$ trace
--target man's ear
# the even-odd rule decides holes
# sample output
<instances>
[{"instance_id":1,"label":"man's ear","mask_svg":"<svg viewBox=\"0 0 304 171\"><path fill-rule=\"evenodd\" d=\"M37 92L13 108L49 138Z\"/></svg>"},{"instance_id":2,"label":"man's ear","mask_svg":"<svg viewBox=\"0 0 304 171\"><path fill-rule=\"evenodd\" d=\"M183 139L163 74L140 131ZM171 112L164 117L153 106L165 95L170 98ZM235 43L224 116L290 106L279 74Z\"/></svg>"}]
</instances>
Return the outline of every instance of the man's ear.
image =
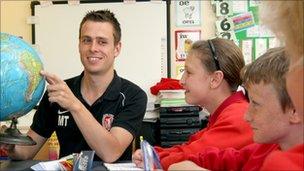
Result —
<instances>
[{"instance_id":1,"label":"man's ear","mask_svg":"<svg viewBox=\"0 0 304 171\"><path fill-rule=\"evenodd\" d=\"M290 123L294 124L298 124L302 122L303 122L303 116L300 116L298 112L294 111L296 110L294 108L289 114L289 119Z\"/></svg>"},{"instance_id":2,"label":"man's ear","mask_svg":"<svg viewBox=\"0 0 304 171\"><path fill-rule=\"evenodd\" d=\"M210 86L211 88L215 88L219 86L223 80L224 78L224 73L221 71L214 71L216 72L212 73L211 77Z\"/></svg>"},{"instance_id":3,"label":"man's ear","mask_svg":"<svg viewBox=\"0 0 304 171\"><path fill-rule=\"evenodd\" d=\"M118 42L117 45L115 45L114 49L115 47L114 51L114 55L115 59L120 53L121 49L121 42Z\"/></svg>"}]
</instances>

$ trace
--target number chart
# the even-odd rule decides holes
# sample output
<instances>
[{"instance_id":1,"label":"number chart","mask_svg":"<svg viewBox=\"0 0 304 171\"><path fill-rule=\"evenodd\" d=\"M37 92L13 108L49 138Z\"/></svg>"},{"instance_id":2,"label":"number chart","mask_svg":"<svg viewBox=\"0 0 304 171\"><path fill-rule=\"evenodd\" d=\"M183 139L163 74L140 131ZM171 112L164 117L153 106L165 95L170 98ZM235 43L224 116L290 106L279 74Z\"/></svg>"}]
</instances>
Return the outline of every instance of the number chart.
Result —
<instances>
[{"instance_id":1,"label":"number chart","mask_svg":"<svg viewBox=\"0 0 304 171\"><path fill-rule=\"evenodd\" d=\"M258 13L260 1L255 0L243 1L221 0L212 0L211 3L213 5L217 19L215 22L216 32L216 36L222 38L228 39L233 41L241 48L244 55L245 61L246 64L250 63L264 53L269 48L275 47L280 45L280 43L268 29L259 23L259 15Z\"/></svg>"}]
</instances>

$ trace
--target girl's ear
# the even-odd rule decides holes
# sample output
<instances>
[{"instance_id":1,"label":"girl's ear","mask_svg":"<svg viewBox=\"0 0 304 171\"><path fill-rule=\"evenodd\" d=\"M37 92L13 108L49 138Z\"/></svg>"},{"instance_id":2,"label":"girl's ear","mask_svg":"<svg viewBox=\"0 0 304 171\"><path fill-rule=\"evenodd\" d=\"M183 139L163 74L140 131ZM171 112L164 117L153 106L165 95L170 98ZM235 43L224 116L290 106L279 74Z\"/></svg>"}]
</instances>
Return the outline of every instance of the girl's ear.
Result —
<instances>
[{"instance_id":1,"label":"girl's ear","mask_svg":"<svg viewBox=\"0 0 304 171\"><path fill-rule=\"evenodd\" d=\"M223 80L224 79L224 75L222 71L216 71L209 76L211 76L210 87L211 88L215 88L219 86Z\"/></svg>"}]
</instances>

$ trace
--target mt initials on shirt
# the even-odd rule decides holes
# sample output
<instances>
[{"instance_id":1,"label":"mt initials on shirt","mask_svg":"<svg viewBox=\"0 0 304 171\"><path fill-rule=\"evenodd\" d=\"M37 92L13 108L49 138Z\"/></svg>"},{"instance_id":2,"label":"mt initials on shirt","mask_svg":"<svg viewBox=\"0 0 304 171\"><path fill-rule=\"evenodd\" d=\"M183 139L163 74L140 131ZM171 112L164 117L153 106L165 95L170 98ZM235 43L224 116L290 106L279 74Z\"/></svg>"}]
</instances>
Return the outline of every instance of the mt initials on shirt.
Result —
<instances>
[{"instance_id":1,"label":"mt initials on shirt","mask_svg":"<svg viewBox=\"0 0 304 171\"><path fill-rule=\"evenodd\" d=\"M67 126L67 121L69 118L69 116L62 115L58 115L58 126Z\"/></svg>"}]
</instances>

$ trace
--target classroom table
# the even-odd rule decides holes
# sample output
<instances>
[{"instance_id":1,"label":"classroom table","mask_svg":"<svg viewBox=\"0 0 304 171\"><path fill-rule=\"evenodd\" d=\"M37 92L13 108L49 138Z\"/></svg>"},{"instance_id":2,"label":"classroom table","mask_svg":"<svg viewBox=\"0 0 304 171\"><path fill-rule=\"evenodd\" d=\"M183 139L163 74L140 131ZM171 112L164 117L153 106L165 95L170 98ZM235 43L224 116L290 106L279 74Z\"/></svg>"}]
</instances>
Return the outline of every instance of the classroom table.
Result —
<instances>
[{"instance_id":1,"label":"classroom table","mask_svg":"<svg viewBox=\"0 0 304 171\"><path fill-rule=\"evenodd\" d=\"M30 167L42 161L36 160L26 160L22 161L6 160L0 160L0 170L7 171L31 171L32 169ZM108 170L106 168L101 161L94 161L93 163L92 170L95 171L104 171Z\"/></svg>"}]
</instances>

